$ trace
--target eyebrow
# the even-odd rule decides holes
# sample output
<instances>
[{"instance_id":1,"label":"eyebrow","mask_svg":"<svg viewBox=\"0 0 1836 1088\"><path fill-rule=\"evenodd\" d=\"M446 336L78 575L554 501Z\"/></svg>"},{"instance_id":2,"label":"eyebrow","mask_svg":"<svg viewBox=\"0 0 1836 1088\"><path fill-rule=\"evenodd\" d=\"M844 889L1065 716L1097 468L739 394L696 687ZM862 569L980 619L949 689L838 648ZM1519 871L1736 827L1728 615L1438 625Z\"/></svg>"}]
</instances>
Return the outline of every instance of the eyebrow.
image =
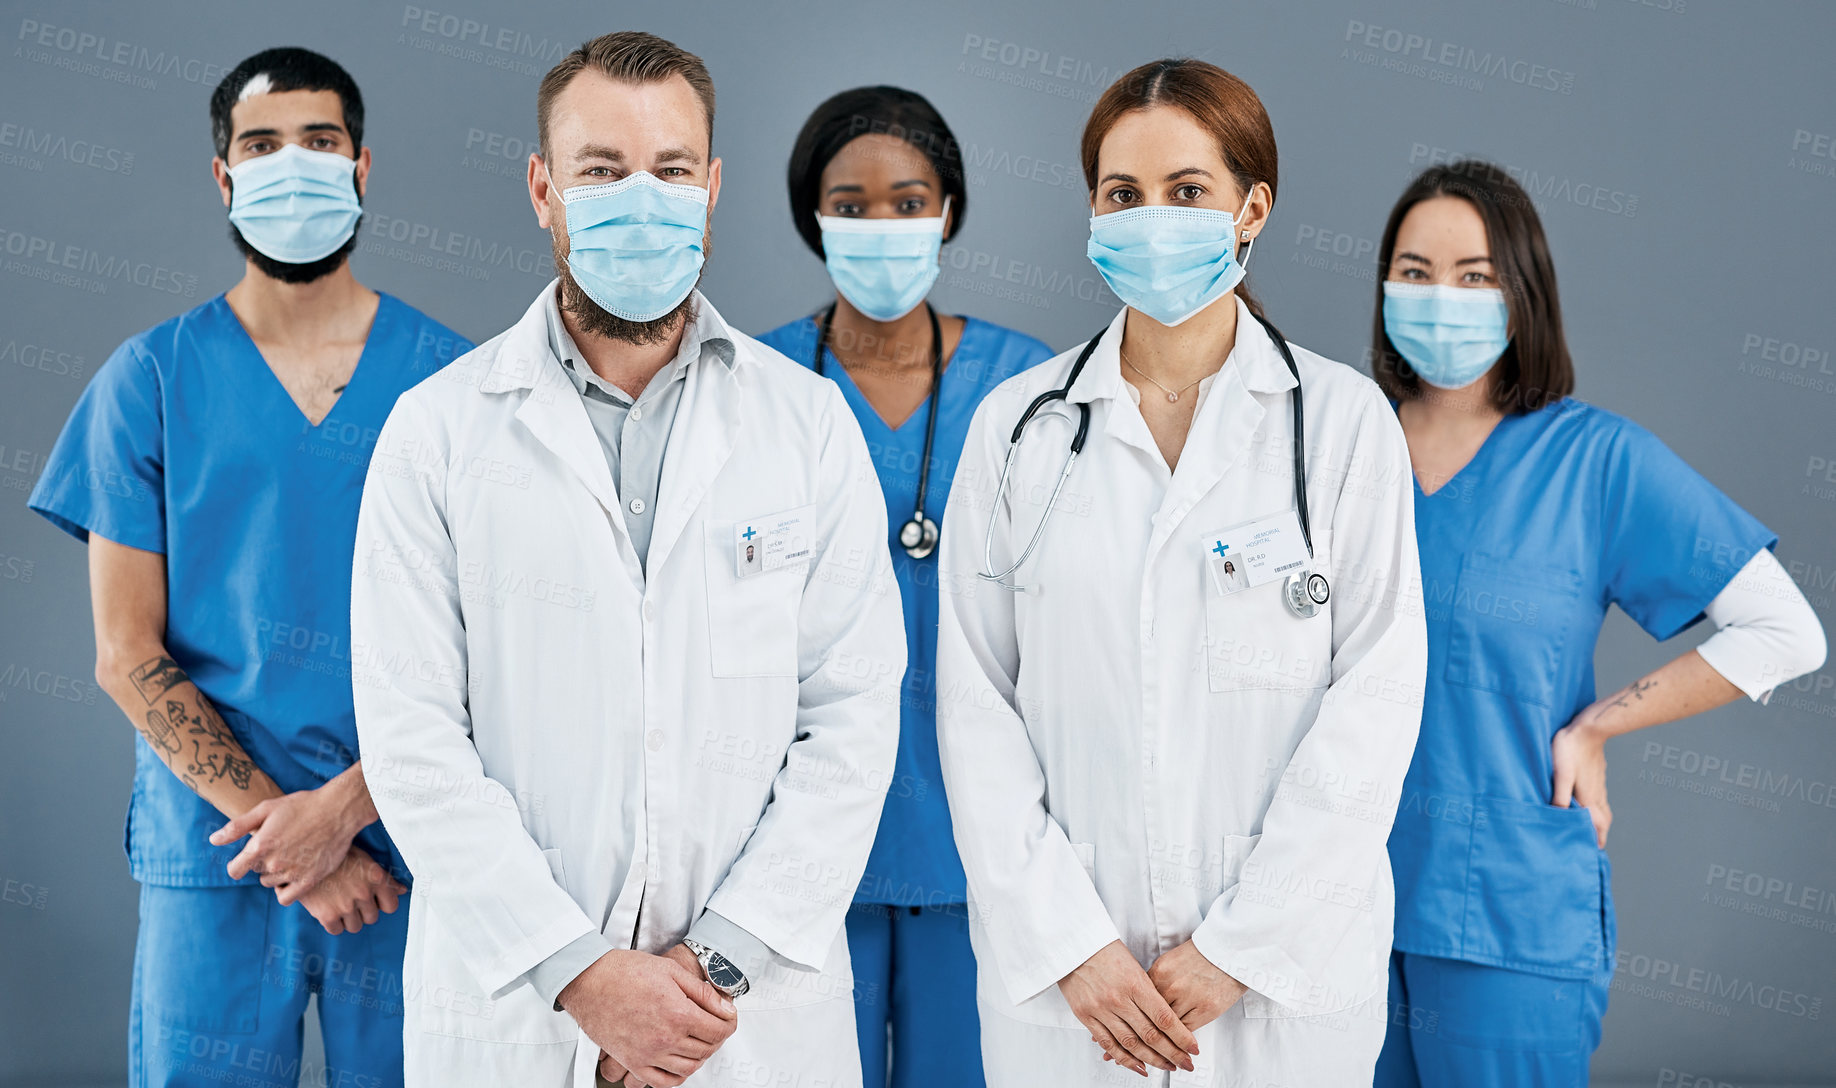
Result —
<instances>
[{"instance_id":1,"label":"eyebrow","mask_svg":"<svg viewBox=\"0 0 1836 1088\"><path fill-rule=\"evenodd\" d=\"M591 160L601 160L622 165L628 161L625 153L620 149L604 145L588 144L579 148L574 155L576 162L585 162ZM689 148L678 146L660 150L655 157L655 163L674 163L685 162L698 165L701 161L700 156Z\"/></svg>"},{"instance_id":2,"label":"eyebrow","mask_svg":"<svg viewBox=\"0 0 1836 1088\"><path fill-rule=\"evenodd\" d=\"M833 195L837 193L861 193L865 191L865 186L845 183L832 186L825 191L825 196ZM890 187L895 190L912 187L931 188L930 182L923 179L907 179L893 183Z\"/></svg>"},{"instance_id":3,"label":"eyebrow","mask_svg":"<svg viewBox=\"0 0 1836 1088\"><path fill-rule=\"evenodd\" d=\"M1206 170L1195 166L1179 169L1164 176L1163 181L1172 181L1184 177L1197 175L1212 178L1212 174ZM1120 173L1112 173L1105 176L1100 180L1099 184L1113 180L1134 184L1139 184L1138 179L1131 175Z\"/></svg>"},{"instance_id":4,"label":"eyebrow","mask_svg":"<svg viewBox=\"0 0 1836 1088\"><path fill-rule=\"evenodd\" d=\"M1412 260L1424 264L1433 264L1430 260L1418 254L1407 251L1395 253L1392 260ZM1492 264L1491 258L1487 256L1475 256L1460 259L1454 262L1455 267L1471 264L1482 263Z\"/></svg>"},{"instance_id":5,"label":"eyebrow","mask_svg":"<svg viewBox=\"0 0 1836 1088\"><path fill-rule=\"evenodd\" d=\"M315 122L302 126L302 132L333 132L342 134L346 131L342 125L334 122ZM237 142L256 136L271 137L281 136L280 130L275 128L258 128L244 130L235 137Z\"/></svg>"},{"instance_id":6,"label":"eyebrow","mask_svg":"<svg viewBox=\"0 0 1836 1088\"><path fill-rule=\"evenodd\" d=\"M622 163L625 159L624 153L618 149L602 145L589 144L581 147L574 154L575 159L580 160L601 159L616 163Z\"/></svg>"}]
</instances>

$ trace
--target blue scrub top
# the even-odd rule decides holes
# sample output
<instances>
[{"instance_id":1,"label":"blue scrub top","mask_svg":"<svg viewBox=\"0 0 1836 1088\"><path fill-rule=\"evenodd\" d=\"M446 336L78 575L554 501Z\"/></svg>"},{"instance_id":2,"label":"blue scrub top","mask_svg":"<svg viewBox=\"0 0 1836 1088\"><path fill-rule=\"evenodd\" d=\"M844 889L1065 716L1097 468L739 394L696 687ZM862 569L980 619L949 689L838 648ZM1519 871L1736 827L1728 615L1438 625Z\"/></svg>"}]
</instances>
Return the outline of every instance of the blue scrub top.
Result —
<instances>
[{"instance_id":1,"label":"blue scrub top","mask_svg":"<svg viewBox=\"0 0 1836 1088\"><path fill-rule=\"evenodd\" d=\"M1502 420L1467 467L1430 496L1414 490L1429 653L1422 728L1389 843L1396 884L1395 949L1562 978L1591 978L1612 963L1614 940L1609 868L1584 807L1553 808L1552 736L1596 698L1593 658L1606 607L1615 603L1658 640L1668 639L1701 619L1704 608L1754 554L1777 543L1774 535L1641 427L1606 410L1570 399Z\"/></svg>"},{"instance_id":2,"label":"blue scrub top","mask_svg":"<svg viewBox=\"0 0 1836 1088\"><path fill-rule=\"evenodd\" d=\"M914 513L927 419L933 404L928 398L898 429L888 427L831 352L825 355L824 373L838 384L862 428L886 498L890 550L901 591L907 634L908 665L902 686L900 732L896 766L864 877L855 895L856 902L900 907L966 903L966 881L956 849L943 786L935 725L935 654L938 622L937 556L913 560L897 542L898 530ZM966 318L962 338L943 371L925 506L927 515L940 524L972 415L987 393L1009 377L1056 354L1038 339L973 318ZM815 317L805 317L759 337L762 342L810 368L818 332Z\"/></svg>"},{"instance_id":3,"label":"blue scrub top","mask_svg":"<svg viewBox=\"0 0 1836 1088\"><path fill-rule=\"evenodd\" d=\"M256 764L286 792L318 787L358 759L350 672L349 608L356 522L367 465L378 433L398 395L472 347L469 341L384 293L358 365L332 410L316 428L309 425L221 295L120 345L81 395L29 500L29 506L81 541L92 532L114 542L166 555L168 603L167 649L219 711ZM206 840L227 818L181 783L136 733L136 771L125 836L132 875L142 883L181 886L233 885L224 868L245 843L213 848ZM377 822L358 838L377 860L406 882L406 867Z\"/></svg>"}]
</instances>

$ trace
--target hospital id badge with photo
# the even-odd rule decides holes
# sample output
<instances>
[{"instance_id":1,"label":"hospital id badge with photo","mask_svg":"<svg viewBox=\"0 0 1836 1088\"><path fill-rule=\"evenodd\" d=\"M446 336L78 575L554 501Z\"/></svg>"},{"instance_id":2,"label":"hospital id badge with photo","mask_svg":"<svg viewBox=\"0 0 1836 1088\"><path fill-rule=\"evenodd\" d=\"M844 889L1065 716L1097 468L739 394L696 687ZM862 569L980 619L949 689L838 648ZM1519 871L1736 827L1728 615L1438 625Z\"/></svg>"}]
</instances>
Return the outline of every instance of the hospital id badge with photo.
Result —
<instances>
[{"instance_id":1,"label":"hospital id badge with photo","mask_svg":"<svg viewBox=\"0 0 1836 1088\"><path fill-rule=\"evenodd\" d=\"M1205 542L1207 562L1215 591L1227 595L1283 578L1308 567L1308 553L1296 513L1290 510L1241 524L1212 535Z\"/></svg>"},{"instance_id":2,"label":"hospital id badge with photo","mask_svg":"<svg viewBox=\"0 0 1836 1088\"><path fill-rule=\"evenodd\" d=\"M813 555L813 506L804 506L734 524L736 576L741 578L807 563Z\"/></svg>"}]
</instances>

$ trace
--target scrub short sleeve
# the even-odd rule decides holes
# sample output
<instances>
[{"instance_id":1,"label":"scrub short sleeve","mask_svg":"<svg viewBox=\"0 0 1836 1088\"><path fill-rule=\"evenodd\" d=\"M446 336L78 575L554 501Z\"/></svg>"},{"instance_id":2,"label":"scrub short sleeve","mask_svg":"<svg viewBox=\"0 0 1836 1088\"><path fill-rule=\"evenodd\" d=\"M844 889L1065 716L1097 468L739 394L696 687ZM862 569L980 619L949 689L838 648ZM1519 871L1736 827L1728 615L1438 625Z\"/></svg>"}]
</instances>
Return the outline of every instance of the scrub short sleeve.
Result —
<instances>
[{"instance_id":1,"label":"scrub short sleeve","mask_svg":"<svg viewBox=\"0 0 1836 1088\"><path fill-rule=\"evenodd\" d=\"M84 391L55 445L43 473L28 502L28 506L82 542L93 532L111 541L147 551L165 553L163 420L158 377L149 361L131 340L116 350Z\"/></svg>"},{"instance_id":2,"label":"scrub short sleeve","mask_svg":"<svg viewBox=\"0 0 1836 1088\"><path fill-rule=\"evenodd\" d=\"M1659 641L1669 638L1700 620L1707 605L1758 551L1774 546L1778 536L1715 487L1649 431L1621 420L1606 471L1604 524L1608 526L1607 547L1602 567L1608 597Z\"/></svg>"}]
</instances>

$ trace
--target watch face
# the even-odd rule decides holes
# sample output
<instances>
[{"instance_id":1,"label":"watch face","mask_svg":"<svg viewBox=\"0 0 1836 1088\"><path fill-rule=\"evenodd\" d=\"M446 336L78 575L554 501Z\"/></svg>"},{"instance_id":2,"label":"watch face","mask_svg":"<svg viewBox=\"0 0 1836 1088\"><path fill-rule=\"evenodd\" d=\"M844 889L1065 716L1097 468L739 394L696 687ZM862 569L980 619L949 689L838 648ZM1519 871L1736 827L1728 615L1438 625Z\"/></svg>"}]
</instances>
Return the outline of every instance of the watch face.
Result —
<instances>
[{"instance_id":1,"label":"watch face","mask_svg":"<svg viewBox=\"0 0 1836 1088\"><path fill-rule=\"evenodd\" d=\"M730 992L745 981L745 977L739 969L719 953L710 953L706 965L709 981L719 989Z\"/></svg>"}]
</instances>

